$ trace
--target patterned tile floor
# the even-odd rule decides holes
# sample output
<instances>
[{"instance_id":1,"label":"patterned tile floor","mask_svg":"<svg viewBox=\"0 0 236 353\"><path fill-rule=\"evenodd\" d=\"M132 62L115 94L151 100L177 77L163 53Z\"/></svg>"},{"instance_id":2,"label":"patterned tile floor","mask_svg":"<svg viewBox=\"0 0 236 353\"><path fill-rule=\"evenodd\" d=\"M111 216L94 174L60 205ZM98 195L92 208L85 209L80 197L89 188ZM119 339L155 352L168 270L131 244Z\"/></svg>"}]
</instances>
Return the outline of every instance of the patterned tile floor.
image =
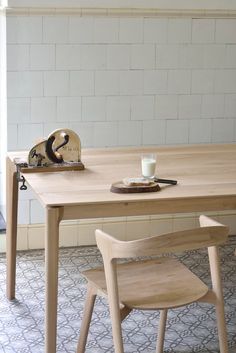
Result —
<instances>
[{"instance_id":1,"label":"patterned tile floor","mask_svg":"<svg viewBox=\"0 0 236 353\"><path fill-rule=\"evenodd\" d=\"M17 299L9 303L5 296L5 285L6 271L5 256L0 254L0 353L44 353L44 251L31 251L29 252L19 252L17 260L17 287L16 291ZM60 249L59 294L58 321L58 344L57 353L75 353L86 289L86 284L79 271L101 264L101 256L95 247L81 247ZM209 353L219 353L214 309L209 305L199 305L194 303L185 308L173 310L169 312L165 344L165 353L190 353L194 352ZM158 312L145 312L135 311L129 315L123 323L123 329L125 348L125 353L154 353L155 349L158 318ZM221 249L224 287L226 306L226 315L230 353L236 353L236 258L233 254L236 244L236 238L234 237ZM90 332L86 353L113 353L109 315L105 301L98 298L96 305ZM205 251L193 251L180 256L181 260L185 263L205 281L209 281L207 257Z\"/></svg>"}]
</instances>

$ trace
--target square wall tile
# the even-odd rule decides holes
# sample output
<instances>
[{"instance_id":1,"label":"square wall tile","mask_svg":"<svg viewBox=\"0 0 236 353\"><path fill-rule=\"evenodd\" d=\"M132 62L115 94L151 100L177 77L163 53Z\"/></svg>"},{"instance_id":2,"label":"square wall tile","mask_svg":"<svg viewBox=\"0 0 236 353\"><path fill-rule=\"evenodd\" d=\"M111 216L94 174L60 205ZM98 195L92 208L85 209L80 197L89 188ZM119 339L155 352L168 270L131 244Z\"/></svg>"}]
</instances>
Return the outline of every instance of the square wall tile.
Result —
<instances>
[{"instance_id":1,"label":"square wall tile","mask_svg":"<svg viewBox=\"0 0 236 353\"><path fill-rule=\"evenodd\" d=\"M200 118L201 116L201 102L202 98L201 95L180 95L179 98L179 119L193 119Z\"/></svg>"},{"instance_id":2,"label":"square wall tile","mask_svg":"<svg viewBox=\"0 0 236 353\"><path fill-rule=\"evenodd\" d=\"M229 69L227 70L216 70L215 77L215 93L236 93L236 89L235 85L236 79L236 69Z\"/></svg>"},{"instance_id":3,"label":"square wall tile","mask_svg":"<svg viewBox=\"0 0 236 353\"><path fill-rule=\"evenodd\" d=\"M30 203L30 222L28 222L32 224L41 223L45 223L45 219L46 215L45 210L39 202L38 200L31 200Z\"/></svg>"},{"instance_id":4,"label":"square wall tile","mask_svg":"<svg viewBox=\"0 0 236 353\"><path fill-rule=\"evenodd\" d=\"M55 45L51 44L34 44L30 45L30 69L33 70L54 70L55 68Z\"/></svg>"},{"instance_id":5,"label":"square wall tile","mask_svg":"<svg viewBox=\"0 0 236 353\"><path fill-rule=\"evenodd\" d=\"M79 224L78 239L78 244L79 246L88 245L96 245L95 232L96 229L101 229L102 231L102 223L93 223L89 224Z\"/></svg>"},{"instance_id":6,"label":"square wall tile","mask_svg":"<svg viewBox=\"0 0 236 353\"><path fill-rule=\"evenodd\" d=\"M189 123L189 143L194 143L192 144L199 143L210 143L211 141L212 127L212 123L211 119L191 119Z\"/></svg>"},{"instance_id":7,"label":"square wall tile","mask_svg":"<svg viewBox=\"0 0 236 353\"><path fill-rule=\"evenodd\" d=\"M7 43L10 44L17 44L18 42L18 20L17 16L9 16L8 20L6 22L6 35Z\"/></svg>"},{"instance_id":8,"label":"square wall tile","mask_svg":"<svg viewBox=\"0 0 236 353\"><path fill-rule=\"evenodd\" d=\"M236 94L228 94L226 95L225 96L225 112L224 116L228 118L236 118Z\"/></svg>"},{"instance_id":9,"label":"square wall tile","mask_svg":"<svg viewBox=\"0 0 236 353\"><path fill-rule=\"evenodd\" d=\"M223 94L206 94L202 95L202 110L201 114L202 118L211 118L224 117L224 113L225 97Z\"/></svg>"},{"instance_id":10,"label":"square wall tile","mask_svg":"<svg viewBox=\"0 0 236 353\"><path fill-rule=\"evenodd\" d=\"M234 68L235 70L236 66L236 44L232 44L230 45L226 45L226 67L229 68Z\"/></svg>"},{"instance_id":11,"label":"square wall tile","mask_svg":"<svg viewBox=\"0 0 236 353\"><path fill-rule=\"evenodd\" d=\"M69 21L67 16L44 16L43 19L43 42L46 43L67 43L68 41L68 33Z\"/></svg>"},{"instance_id":12,"label":"square wall tile","mask_svg":"<svg viewBox=\"0 0 236 353\"><path fill-rule=\"evenodd\" d=\"M173 119L178 117L178 95L158 95L156 96L155 105L155 115L157 119Z\"/></svg>"},{"instance_id":13,"label":"square wall tile","mask_svg":"<svg viewBox=\"0 0 236 353\"><path fill-rule=\"evenodd\" d=\"M191 41L191 19L185 18L176 18L172 19L168 19L168 43L190 43Z\"/></svg>"},{"instance_id":14,"label":"square wall tile","mask_svg":"<svg viewBox=\"0 0 236 353\"><path fill-rule=\"evenodd\" d=\"M215 30L215 19L193 19L192 22L192 42L195 43L212 43L214 42Z\"/></svg>"},{"instance_id":15,"label":"square wall tile","mask_svg":"<svg viewBox=\"0 0 236 353\"><path fill-rule=\"evenodd\" d=\"M146 121L143 123L142 136L142 141L143 145L160 145L165 144L166 134L166 122L167 121L158 119L159 120L150 120Z\"/></svg>"},{"instance_id":16,"label":"square wall tile","mask_svg":"<svg viewBox=\"0 0 236 353\"><path fill-rule=\"evenodd\" d=\"M93 45L82 45L81 48L81 69L84 70L91 70L89 69L99 70L106 69L107 65L107 45L104 45L100 44L96 45L92 44Z\"/></svg>"},{"instance_id":17,"label":"square wall tile","mask_svg":"<svg viewBox=\"0 0 236 353\"><path fill-rule=\"evenodd\" d=\"M96 71L95 76L95 94L98 95L118 95L120 91L119 81L120 79L119 71Z\"/></svg>"},{"instance_id":18,"label":"square wall tile","mask_svg":"<svg viewBox=\"0 0 236 353\"><path fill-rule=\"evenodd\" d=\"M41 225L39 226L32 226L28 228L28 249L41 249L45 248L45 227Z\"/></svg>"},{"instance_id":19,"label":"square wall tile","mask_svg":"<svg viewBox=\"0 0 236 353\"><path fill-rule=\"evenodd\" d=\"M166 143L169 144L181 144L188 143L189 133L188 131L189 127L189 121L187 120L167 120L166 123Z\"/></svg>"},{"instance_id":20,"label":"square wall tile","mask_svg":"<svg viewBox=\"0 0 236 353\"><path fill-rule=\"evenodd\" d=\"M236 235L236 219L235 214L225 214L223 215L219 214L219 222L225 225L229 226L229 234L232 235Z\"/></svg>"},{"instance_id":21,"label":"square wall tile","mask_svg":"<svg viewBox=\"0 0 236 353\"><path fill-rule=\"evenodd\" d=\"M120 43L141 43L143 40L143 19L141 18L120 18L119 39Z\"/></svg>"},{"instance_id":22,"label":"square wall tile","mask_svg":"<svg viewBox=\"0 0 236 353\"><path fill-rule=\"evenodd\" d=\"M203 67L207 69L208 68L223 68L225 67L226 55L226 49L225 45L206 45L203 50L204 52L204 58Z\"/></svg>"},{"instance_id":23,"label":"square wall tile","mask_svg":"<svg viewBox=\"0 0 236 353\"><path fill-rule=\"evenodd\" d=\"M168 73L168 93L173 94L188 94L190 93L191 85L191 71L189 70L169 70Z\"/></svg>"},{"instance_id":24,"label":"square wall tile","mask_svg":"<svg viewBox=\"0 0 236 353\"><path fill-rule=\"evenodd\" d=\"M148 71L144 71L144 86L143 91L144 89L144 94L163 94L167 93L167 71L163 70L146 70Z\"/></svg>"},{"instance_id":25,"label":"square wall tile","mask_svg":"<svg viewBox=\"0 0 236 353\"><path fill-rule=\"evenodd\" d=\"M105 18L94 18L94 42L97 43L118 43L119 33L119 19L117 18L107 18L103 17Z\"/></svg>"},{"instance_id":26,"label":"square wall tile","mask_svg":"<svg viewBox=\"0 0 236 353\"><path fill-rule=\"evenodd\" d=\"M55 121L56 119L56 97L42 97L38 98L32 98L31 101L31 121L37 123Z\"/></svg>"},{"instance_id":27,"label":"square wall tile","mask_svg":"<svg viewBox=\"0 0 236 353\"><path fill-rule=\"evenodd\" d=\"M18 125L16 124L8 124L7 129L7 150L10 151L16 151L18 148Z\"/></svg>"},{"instance_id":28,"label":"square wall tile","mask_svg":"<svg viewBox=\"0 0 236 353\"><path fill-rule=\"evenodd\" d=\"M29 68L29 45L19 45L8 44L7 47L7 70L10 71L21 71L28 70Z\"/></svg>"},{"instance_id":29,"label":"square wall tile","mask_svg":"<svg viewBox=\"0 0 236 353\"><path fill-rule=\"evenodd\" d=\"M129 69L130 67L130 46L128 45L117 44L115 45L108 45L107 50L107 69L110 70L122 70Z\"/></svg>"},{"instance_id":30,"label":"square wall tile","mask_svg":"<svg viewBox=\"0 0 236 353\"><path fill-rule=\"evenodd\" d=\"M126 222L112 222L106 223L107 222L103 223L103 231L119 240L124 241L126 240Z\"/></svg>"},{"instance_id":31,"label":"square wall tile","mask_svg":"<svg viewBox=\"0 0 236 353\"><path fill-rule=\"evenodd\" d=\"M155 67L155 46L152 44L137 44L135 45L131 45L131 69L154 69Z\"/></svg>"},{"instance_id":32,"label":"square wall tile","mask_svg":"<svg viewBox=\"0 0 236 353\"><path fill-rule=\"evenodd\" d=\"M24 227L18 226L17 229L17 250L19 251L24 250L28 250L28 227Z\"/></svg>"},{"instance_id":33,"label":"square wall tile","mask_svg":"<svg viewBox=\"0 0 236 353\"><path fill-rule=\"evenodd\" d=\"M192 44L180 44L182 45L178 45L179 51L179 67L182 69L199 69L204 67L204 46L199 44L200 45Z\"/></svg>"},{"instance_id":34,"label":"square wall tile","mask_svg":"<svg viewBox=\"0 0 236 353\"><path fill-rule=\"evenodd\" d=\"M59 245L60 247L77 246L78 244L78 225L76 224L70 225L66 224L64 224L60 227L59 232Z\"/></svg>"},{"instance_id":35,"label":"square wall tile","mask_svg":"<svg viewBox=\"0 0 236 353\"><path fill-rule=\"evenodd\" d=\"M89 96L94 95L94 72L92 71L71 71L70 74L70 95L73 96Z\"/></svg>"},{"instance_id":36,"label":"square wall tile","mask_svg":"<svg viewBox=\"0 0 236 353\"><path fill-rule=\"evenodd\" d=\"M176 44L173 44L169 45L165 44L163 45L157 45L156 48L156 68L159 69L176 69L180 67L180 46Z\"/></svg>"},{"instance_id":37,"label":"square wall tile","mask_svg":"<svg viewBox=\"0 0 236 353\"><path fill-rule=\"evenodd\" d=\"M137 146L141 145L142 137L142 122L138 121L119 121L118 124L118 146Z\"/></svg>"},{"instance_id":38,"label":"square wall tile","mask_svg":"<svg viewBox=\"0 0 236 353\"><path fill-rule=\"evenodd\" d=\"M107 112L107 120L109 121L130 120L131 112L131 108L130 97L128 96L108 96L107 99L106 114Z\"/></svg>"},{"instance_id":39,"label":"square wall tile","mask_svg":"<svg viewBox=\"0 0 236 353\"><path fill-rule=\"evenodd\" d=\"M30 122L30 98L8 98L7 101L8 123L25 123Z\"/></svg>"},{"instance_id":40,"label":"square wall tile","mask_svg":"<svg viewBox=\"0 0 236 353\"><path fill-rule=\"evenodd\" d=\"M80 70L81 66L81 63L82 49L80 45L64 44L57 44L56 47L56 69L59 70Z\"/></svg>"},{"instance_id":41,"label":"square wall tile","mask_svg":"<svg viewBox=\"0 0 236 353\"><path fill-rule=\"evenodd\" d=\"M68 96L69 94L69 75L67 71L48 71L44 72L44 95L47 96Z\"/></svg>"},{"instance_id":42,"label":"square wall tile","mask_svg":"<svg viewBox=\"0 0 236 353\"><path fill-rule=\"evenodd\" d=\"M163 219L159 218L161 219L151 219L150 224L150 236L160 235L173 232L173 220L172 218L168 219Z\"/></svg>"},{"instance_id":43,"label":"square wall tile","mask_svg":"<svg viewBox=\"0 0 236 353\"><path fill-rule=\"evenodd\" d=\"M119 71L120 89L120 95L141 95L143 92L143 75L142 70L131 70L127 71Z\"/></svg>"},{"instance_id":44,"label":"square wall tile","mask_svg":"<svg viewBox=\"0 0 236 353\"><path fill-rule=\"evenodd\" d=\"M94 123L92 122L81 122L77 123L73 122L69 124L69 127L73 130L79 135L81 142L82 148L89 147L94 147ZM82 162L83 160L83 154L82 156Z\"/></svg>"},{"instance_id":45,"label":"square wall tile","mask_svg":"<svg viewBox=\"0 0 236 353\"><path fill-rule=\"evenodd\" d=\"M18 134L17 138L18 144L17 149L27 150L31 148L39 139L43 139L44 137L43 128L43 124L19 124L18 127L18 131L17 129Z\"/></svg>"},{"instance_id":46,"label":"square wall tile","mask_svg":"<svg viewBox=\"0 0 236 353\"><path fill-rule=\"evenodd\" d=\"M106 113L106 98L104 97L94 96L96 97L83 97L82 100L82 120L87 122L92 121L105 121Z\"/></svg>"},{"instance_id":47,"label":"square wall tile","mask_svg":"<svg viewBox=\"0 0 236 353\"><path fill-rule=\"evenodd\" d=\"M152 120L154 117L154 96L132 96L131 99L131 119L134 120Z\"/></svg>"},{"instance_id":48,"label":"square wall tile","mask_svg":"<svg viewBox=\"0 0 236 353\"><path fill-rule=\"evenodd\" d=\"M212 142L215 143L225 143L233 141L234 137L234 119L212 119Z\"/></svg>"},{"instance_id":49,"label":"square wall tile","mask_svg":"<svg viewBox=\"0 0 236 353\"><path fill-rule=\"evenodd\" d=\"M213 70L193 70L192 73L191 92L191 93L196 94L210 94L214 93L215 72L214 70Z\"/></svg>"},{"instance_id":50,"label":"square wall tile","mask_svg":"<svg viewBox=\"0 0 236 353\"><path fill-rule=\"evenodd\" d=\"M196 217L185 217L183 218L179 217L175 217L174 215L173 222L173 230L174 232L179 231L185 230L192 229L197 227L197 222Z\"/></svg>"},{"instance_id":51,"label":"square wall tile","mask_svg":"<svg viewBox=\"0 0 236 353\"><path fill-rule=\"evenodd\" d=\"M146 221L127 221L126 228L126 240L130 241L133 240L140 239L144 238L149 237L150 233L150 221L148 220Z\"/></svg>"},{"instance_id":52,"label":"square wall tile","mask_svg":"<svg viewBox=\"0 0 236 353\"><path fill-rule=\"evenodd\" d=\"M18 71L20 72L8 72L7 77L7 93L8 97L20 98L21 97L28 97L43 96L43 77L42 72L41 72L40 72Z\"/></svg>"},{"instance_id":53,"label":"square wall tile","mask_svg":"<svg viewBox=\"0 0 236 353\"><path fill-rule=\"evenodd\" d=\"M143 24L144 28L143 30L144 32L144 43L166 43L167 41L167 30L168 20L164 18L144 18Z\"/></svg>"},{"instance_id":54,"label":"square wall tile","mask_svg":"<svg viewBox=\"0 0 236 353\"><path fill-rule=\"evenodd\" d=\"M88 17L70 16L69 19L69 42L72 43L93 43L94 35L94 18L92 17Z\"/></svg>"},{"instance_id":55,"label":"square wall tile","mask_svg":"<svg viewBox=\"0 0 236 353\"><path fill-rule=\"evenodd\" d=\"M57 112L56 110L57 119L55 120L62 122L80 121L82 118L82 106L81 97L58 97L57 100Z\"/></svg>"},{"instance_id":56,"label":"square wall tile","mask_svg":"<svg viewBox=\"0 0 236 353\"><path fill-rule=\"evenodd\" d=\"M18 203L18 223L22 225L28 225L30 223L29 218L29 208L30 204L29 200L19 200Z\"/></svg>"},{"instance_id":57,"label":"square wall tile","mask_svg":"<svg viewBox=\"0 0 236 353\"><path fill-rule=\"evenodd\" d=\"M235 37L236 29L236 19L216 19L216 26L215 39L216 43L236 43L236 35Z\"/></svg>"},{"instance_id":58,"label":"square wall tile","mask_svg":"<svg viewBox=\"0 0 236 353\"><path fill-rule=\"evenodd\" d=\"M43 30L42 21L42 16L18 16L17 18L17 22L12 25L16 25L16 29L17 33L16 32L17 43L33 43L42 43L42 28Z\"/></svg>"},{"instance_id":59,"label":"square wall tile","mask_svg":"<svg viewBox=\"0 0 236 353\"><path fill-rule=\"evenodd\" d=\"M113 147L117 146L118 140L118 132L117 128L118 122L98 122L94 123L94 146L97 147Z\"/></svg>"}]
</instances>

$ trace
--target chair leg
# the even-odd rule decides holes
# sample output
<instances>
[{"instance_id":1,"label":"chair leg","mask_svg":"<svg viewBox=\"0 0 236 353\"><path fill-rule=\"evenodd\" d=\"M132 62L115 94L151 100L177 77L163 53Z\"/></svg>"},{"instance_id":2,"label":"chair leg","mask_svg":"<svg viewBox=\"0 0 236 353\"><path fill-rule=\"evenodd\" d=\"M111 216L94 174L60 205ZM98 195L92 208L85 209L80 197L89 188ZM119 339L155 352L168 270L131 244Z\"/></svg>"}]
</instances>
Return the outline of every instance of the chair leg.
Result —
<instances>
[{"instance_id":1,"label":"chair leg","mask_svg":"<svg viewBox=\"0 0 236 353\"><path fill-rule=\"evenodd\" d=\"M157 342L156 353L163 353L164 343L165 332L166 326L167 315L168 309L164 309L160 311L160 317L159 322L158 333Z\"/></svg>"},{"instance_id":2,"label":"chair leg","mask_svg":"<svg viewBox=\"0 0 236 353\"><path fill-rule=\"evenodd\" d=\"M96 288L95 288L89 283L88 282L86 299L84 309L83 316L81 324L80 334L77 347L77 353L84 353L86 345L88 333L92 315L93 310L97 292Z\"/></svg>"},{"instance_id":3,"label":"chair leg","mask_svg":"<svg viewBox=\"0 0 236 353\"><path fill-rule=\"evenodd\" d=\"M227 333L225 318L224 305L222 301L218 301L220 302L216 303L216 311L217 321L218 333L219 339L220 353L228 353Z\"/></svg>"}]
</instances>

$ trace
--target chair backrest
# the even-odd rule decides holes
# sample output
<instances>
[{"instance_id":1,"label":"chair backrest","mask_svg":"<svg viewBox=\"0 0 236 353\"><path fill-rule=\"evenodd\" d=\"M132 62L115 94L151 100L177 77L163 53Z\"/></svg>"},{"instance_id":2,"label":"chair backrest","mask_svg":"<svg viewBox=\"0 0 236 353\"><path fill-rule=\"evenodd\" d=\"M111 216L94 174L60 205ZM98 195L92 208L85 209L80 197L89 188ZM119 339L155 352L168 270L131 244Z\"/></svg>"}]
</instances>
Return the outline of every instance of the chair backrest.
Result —
<instances>
[{"instance_id":1,"label":"chair backrest","mask_svg":"<svg viewBox=\"0 0 236 353\"><path fill-rule=\"evenodd\" d=\"M119 291L119 284L118 286L116 259L123 258L128 258L132 257L157 255L167 252L173 253L180 251L196 249L208 247L208 251L212 286L212 298L208 299L211 302L219 300L223 298L223 293L222 289L218 245L226 241L228 234L228 227L222 225L204 216L200 216L200 228L166 234L159 236L155 236L139 240L129 241L120 241L103 232L100 230L96 230L96 239L99 250L100 249L103 259L110 312L112 319L115 324L113 328L114 345L121 347L117 352L122 353L124 352L122 347L120 319L121 319ZM119 330L119 336L115 335Z\"/></svg>"},{"instance_id":2,"label":"chair backrest","mask_svg":"<svg viewBox=\"0 0 236 353\"><path fill-rule=\"evenodd\" d=\"M228 227L221 224L205 216L200 216L200 223L201 227L193 229L175 232L132 241L121 241L116 239L100 230L96 230L96 239L98 247L102 254L104 260L109 261L121 258L132 258L140 256L150 256L159 255L165 253L175 253L188 250L192 250L220 245L225 242L228 236Z\"/></svg>"}]
</instances>

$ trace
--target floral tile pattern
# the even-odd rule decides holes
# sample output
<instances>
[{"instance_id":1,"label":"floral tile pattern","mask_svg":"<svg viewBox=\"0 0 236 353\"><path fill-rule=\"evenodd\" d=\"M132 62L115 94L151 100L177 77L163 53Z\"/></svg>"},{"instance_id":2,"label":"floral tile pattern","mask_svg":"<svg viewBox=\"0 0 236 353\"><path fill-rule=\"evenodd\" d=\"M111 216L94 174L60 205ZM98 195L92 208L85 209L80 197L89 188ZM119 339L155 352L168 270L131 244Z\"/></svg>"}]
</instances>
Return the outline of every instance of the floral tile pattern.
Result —
<instances>
[{"instance_id":1,"label":"floral tile pattern","mask_svg":"<svg viewBox=\"0 0 236 353\"><path fill-rule=\"evenodd\" d=\"M16 299L10 302L5 297L6 266L5 254L0 254L0 353L44 353L44 251L19 252L17 258L17 272ZM58 308L58 324L57 353L75 353L84 303L84 298L86 291L86 283L80 274L81 271L101 264L101 256L96 247L78 247L60 249ZM215 314L214 309L211 305L194 303L185 307L169 311L165 343L165 353L219 353ZM124 344L126 353L155 353L155 347L159 313L154 311L133 311L122 324L123 328ZM232 237L226 245L221 248L222 266L222 274L224 286L226 316L230 353L236 353L236 257L234 253L236 246L236 238ZM113 353L110 318L106 300L98 298L96 302L86 352L91 353ZM180 259L186 264L207 283L209 278L207 251L193 251L180 255Z\"/></svg>"}]
</instances>

